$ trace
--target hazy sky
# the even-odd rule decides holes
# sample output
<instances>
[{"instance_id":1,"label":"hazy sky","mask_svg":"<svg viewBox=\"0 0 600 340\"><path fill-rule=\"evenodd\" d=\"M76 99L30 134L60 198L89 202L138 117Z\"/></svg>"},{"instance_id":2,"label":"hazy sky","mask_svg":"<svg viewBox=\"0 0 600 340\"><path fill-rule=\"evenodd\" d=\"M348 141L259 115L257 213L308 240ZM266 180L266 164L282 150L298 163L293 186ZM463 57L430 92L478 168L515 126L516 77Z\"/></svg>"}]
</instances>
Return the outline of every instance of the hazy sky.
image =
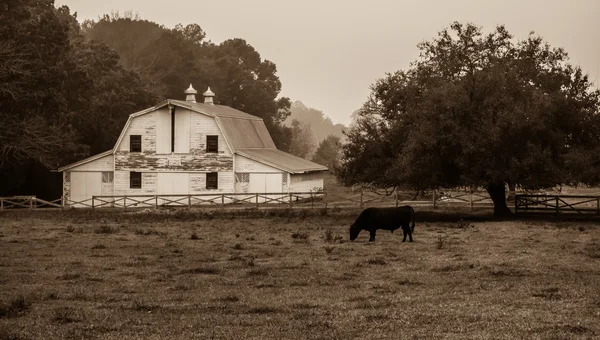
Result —
<instances>
[{"instance_id":1,"label":"hazy sky","mask_svg":"<svg viewBox=\"0 0 600 340\"><path fill-rule=\"evenodd\" d=\"M472 22L489 32L498 24L504 24L516 38L524 38L532 29L555 47L564 47L571 57L571 62L582 67L598 87L600 80L600 0L431 0L427 1L377 0L210 0L56 0L57 5L67 5L78 14L78 19L97 19L100 15L116 10L120 12L131 10L146 19L171 27L177 24L198 23L207 33L209 39L217 43L229 38L241 37L255 47L262 57L276 63L283 86L281 95L304 102L308 106L321 110L336 123L349 124L350 114L361 106L369 94L369 86L388 72L406 68L418 56L417 43L430 39L453 21Z\"/></svg>"}]
</instances>

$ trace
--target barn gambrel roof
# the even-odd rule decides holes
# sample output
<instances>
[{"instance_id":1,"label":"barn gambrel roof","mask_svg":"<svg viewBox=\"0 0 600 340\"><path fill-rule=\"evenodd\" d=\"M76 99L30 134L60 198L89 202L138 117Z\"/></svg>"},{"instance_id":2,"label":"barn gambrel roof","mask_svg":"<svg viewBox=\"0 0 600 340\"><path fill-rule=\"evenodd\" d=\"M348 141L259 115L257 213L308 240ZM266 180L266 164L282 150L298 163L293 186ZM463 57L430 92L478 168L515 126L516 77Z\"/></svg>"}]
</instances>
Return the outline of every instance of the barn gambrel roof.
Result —
<instances>
[{"instance_id":1,"label":"barn gambrel roof","mask_svg":"<svg viewBox=\"0 0 600 340\"><path fill-rule=\"evenodd\" d=\"M131 122L135 118L160 109L166 106L173 105L215 118L217 124L228 146L234 154L238 154L253 160L290 173L301 173L313 171L324 171L328 168L277 149L264 123L263 119L224 105L209 104L169 99L162 102L150 108L131 114L128 119L113 149L102 153L59 168L59 172L90 162L115 152L122 141Z\"/></svg>"}]
</instances>

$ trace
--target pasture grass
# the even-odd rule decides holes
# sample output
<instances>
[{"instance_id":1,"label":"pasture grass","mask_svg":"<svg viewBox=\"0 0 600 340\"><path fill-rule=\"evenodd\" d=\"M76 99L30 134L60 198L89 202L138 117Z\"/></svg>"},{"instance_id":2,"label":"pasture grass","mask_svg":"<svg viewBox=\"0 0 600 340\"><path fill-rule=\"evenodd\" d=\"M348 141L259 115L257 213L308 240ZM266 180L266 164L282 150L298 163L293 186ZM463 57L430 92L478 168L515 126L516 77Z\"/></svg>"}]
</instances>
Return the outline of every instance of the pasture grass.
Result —
<instances>
[{"instance_id":1,"label":"pasture grass","mask_svg":"<svg viewBox=\"0 0 600 340\"><path fill-rule=\"evenodd\" d=\"M255 212L246 214L180 213L53 213L0 215L0 339L421 339L517 339L586 339L600 336L600 226L590 221L485 221L485 211L467 221L457 218L442 218L444 212L430 213L427 221L418 218L413 241L402 243L402 233L378 231L376 242L368 242L368 233L362 232L355 242L348 241L348 227L357 215L356 211L318 212L310 213Z\"/></svg>"}]
</instances>

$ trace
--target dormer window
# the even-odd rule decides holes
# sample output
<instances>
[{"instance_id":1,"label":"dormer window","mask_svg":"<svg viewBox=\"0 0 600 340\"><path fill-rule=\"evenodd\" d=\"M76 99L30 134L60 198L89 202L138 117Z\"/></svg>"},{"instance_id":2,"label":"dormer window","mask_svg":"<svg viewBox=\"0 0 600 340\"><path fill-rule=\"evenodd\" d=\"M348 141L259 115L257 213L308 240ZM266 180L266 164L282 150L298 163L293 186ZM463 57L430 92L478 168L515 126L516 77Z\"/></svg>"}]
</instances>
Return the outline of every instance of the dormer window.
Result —
<instances>
[{"instance_id":1,"label":"dormer window","mask_svg":"<svg viewBox=\"0 0 600 340\"><path fill-rule=\"evenodd\" d=\"M206 152L209 153L218 153L218 136L214 135L207 135L207 141L206 143L207 147Z\"/></svg>"},{"instance_id":2,"label":"dormer window","mask_svg":"<svg viewBox=\"0 0 600 340\"><path fill-rule=\"evenodd\" d=\"M142 151L141 142L141 135L130 135L130 152L140 152Z\"/></svg>"}]
</instances>

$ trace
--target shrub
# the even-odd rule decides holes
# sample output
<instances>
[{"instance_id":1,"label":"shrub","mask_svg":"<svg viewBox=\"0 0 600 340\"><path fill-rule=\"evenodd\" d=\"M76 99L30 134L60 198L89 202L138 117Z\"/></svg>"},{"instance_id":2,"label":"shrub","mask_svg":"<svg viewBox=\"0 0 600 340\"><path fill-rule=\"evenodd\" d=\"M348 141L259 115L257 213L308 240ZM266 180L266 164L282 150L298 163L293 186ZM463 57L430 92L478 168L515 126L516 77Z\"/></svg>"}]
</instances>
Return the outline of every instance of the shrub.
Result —
<instances>
[{"instance_id":1,"label":"shrub","mask_svg":"<svg viewBox=\"0 0 600 340\"><path fill-rule=\"evenodd\" d=\"M335 240L334 239L333 233L331 229L327 229L325 233L325 240L327 243L331 243Z\"/></svg>"},{"instance_id":2,"label":"shrub","mask_svg":"<svg viewBox=\"0 0 600 340\"><path fill-rule=\"evenodd\" d=\"M291 235L293 239L308 239L308 237L309 237L307 233L305 233L297 231L297 232L292 233L292 235Z\"/></svg>"},{"instance_id":3,"label":"shrub","mask_svg":"<svg viewBox=\"0 0 600 340\"><path fill-rule=\"evenodd\" d=\"M113 234L118 232L118 228L113 228L107 225L102 225L94 231L97 234Z\"/></svg>"},{"instance_id":4,"label":"shrub","mask_svg":"<svg viewBox=\"0 0 600 340\"><path fill-rule=\"evenodd\" d=\"M438 235L438 237L436 241L436 248L438 249L442 249L445 247L447 239L447 235Z\"/></svg>"},{"instance_id":5,"label":"shrub","mask_svg":"<svg viewBox=\"0 0 600 340\"><path fill-rule=\"evenodd\" d=\"M193 233L192 234L190 238L192 240L198 240L200 239L196 233L195 232Z\"/></svg>"},{"instance_id":6,"label":"shrub","mask_svg":"<svg viewBox=\"0 0 600 340\"><path fill-rule=\"evenodd\" d=\"M29 309L30 305L23 296L18 296L10 301L7 305L0 305L0 319L5 318L10 318L19 316L25 313Z\"/></svg>"},{"instance_id":7,"label":"shrub","mask_svg":"<svg viewBox=\"0 0 600 340\"><path fill-rule=\"evenodd\" d=\"M379 257L375 257L377 258L371 258L367 260L367 263L371 265L385 265L386 263L386 262L383 258Z\"/></svg>"},{"instance_id":8,"label":"shrub","mask_svg":"<svg viewBox=\"0 0 600 340\"><path fill-rule=\"evenodd\" d=\"M236 250L242 250L243 248L242 244L238 243L235 244L231 247Z\"/></svg>"},{"instance_id":9,"label":"shrub","mask_svg":"<svg viewBox=\"0 0 600 340\"><path fill-rule=\"evenodd\" d=\"M181 271L182 274L218 274L219 270L217 268L209 267L194 267L196 268L192 268L186 269Z\"/></svg>"},{"instance_id":10,"label":"shrub","mask_svg":"<svg viewBox=\"0 0 600 340\"><path fill-rule=\"evenodd\" d=\"M59 323L73 323L81 321L81 319L78 312L74 309L69 307L63 307L61 308L55 309L54 314L53 320Z\"/></svg>"},{"instance_id":11,"label":"shrub","mask_svg":"<svg viewBox=\"0 0 600 340\"><path fill-rule=\"evenodd\" d=\"M249 309L248 312L248 313L255 314L261 314L276 313L278 310L276 308L264 306L259 306L261 307L254 307Z\"/></svg>"}]
</instances>

